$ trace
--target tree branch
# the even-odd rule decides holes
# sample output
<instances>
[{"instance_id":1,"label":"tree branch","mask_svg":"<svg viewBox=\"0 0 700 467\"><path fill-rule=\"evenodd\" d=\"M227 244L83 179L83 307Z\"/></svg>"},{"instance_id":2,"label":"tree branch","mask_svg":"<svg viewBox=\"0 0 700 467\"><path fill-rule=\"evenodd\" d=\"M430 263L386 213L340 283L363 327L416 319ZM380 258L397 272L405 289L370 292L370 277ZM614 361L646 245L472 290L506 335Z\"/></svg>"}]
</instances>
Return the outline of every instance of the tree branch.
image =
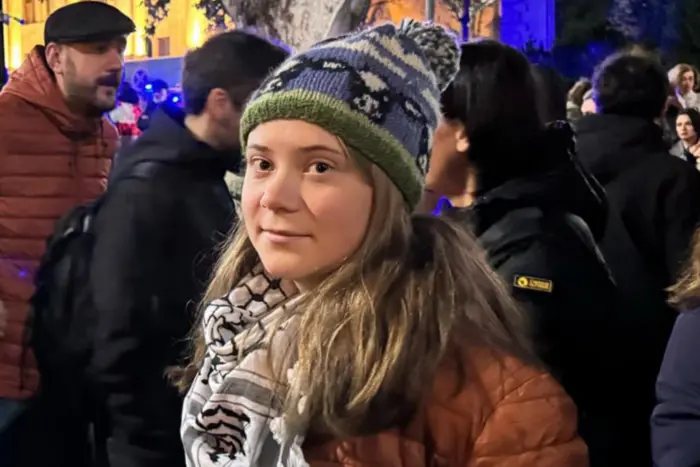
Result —
<instances>
[{"instance_id":1,"label":"tree branch","mask_svg":"<svg viewBox=\"0 0 700 467\"><path fill-rule=\"evenodd\" d=\"M366 22L371 5L371 0L343 0L342 4L337 8L325 36L327 38L337 37L346 34L355 30L362 26Z\"/></svg>"}]
</instances>

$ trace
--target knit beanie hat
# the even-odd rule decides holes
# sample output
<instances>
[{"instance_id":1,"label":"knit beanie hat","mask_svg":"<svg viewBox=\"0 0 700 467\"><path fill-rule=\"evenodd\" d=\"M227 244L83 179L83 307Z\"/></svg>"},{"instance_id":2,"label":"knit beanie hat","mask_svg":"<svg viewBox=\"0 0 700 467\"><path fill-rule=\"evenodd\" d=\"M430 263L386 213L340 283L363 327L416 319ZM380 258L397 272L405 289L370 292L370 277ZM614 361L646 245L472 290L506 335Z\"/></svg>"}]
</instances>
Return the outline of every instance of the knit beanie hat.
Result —
<instances>
[{"instance_id":1,"label":"knit beanie hat","mask_svg":"<svg viewBox=\"0 0 700 467\"><path fill-rule=\"evenodd\" d=\"M349 147L382 169L403 194L409 209L413 209L420 200L434 132L440 115L440 94L449 84L459 69L460 49L454 37L442 26L405 19L400 25L386 24L318 43L306 51L291 57L272 73L252 96L242 116L240 126L242 147L246 147L249 134L258 124L279 119L302 120L319 126L338 137Z\"/></svg>"}]
</instances>

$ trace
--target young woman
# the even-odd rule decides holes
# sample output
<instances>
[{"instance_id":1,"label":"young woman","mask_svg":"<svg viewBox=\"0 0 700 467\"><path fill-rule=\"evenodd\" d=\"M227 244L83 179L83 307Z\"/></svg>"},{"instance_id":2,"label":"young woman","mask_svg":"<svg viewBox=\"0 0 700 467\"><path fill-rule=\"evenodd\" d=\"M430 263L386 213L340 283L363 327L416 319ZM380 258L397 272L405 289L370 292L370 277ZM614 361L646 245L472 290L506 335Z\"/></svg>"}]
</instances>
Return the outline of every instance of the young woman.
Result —
<instances>
[{"instance_id":1,"label":"young woman","mask_svg":"<svg viewBox=\"0 0 700 467\"><path fill-rule=\"evenodd\" d=\"M555 380L536 365L529 351L520 314L471 237L457 225L443 218L410 215L420 198L432 134L439 117L439 94L457 71L459 50L452 38L440 27L407 21L397 28L389 24L321 43L287 61L272 74L248 103L240 125L247 164L242 195L243 225L228 244L206 298L212 302L204 313L192 364L182 373L182 386L191 386L185 401L182 431L188 466L352 466L356 467L467 466L587 466L586 447L576 435L576 407Z\"/></svg>"},{"instance_id":2,"label":"young woman","mask_svg":"<svg viewBox=\"0 0 700 467\"><path fill-rule=\"evenodd\" d=\"M700 112L694 109L682 109L678 114L675 121L675 127L678 140L671 148L671 154L686 161L694 167L698 167L700 164L698 160L700 157L700 147L698 135L696 128L700 130Z\"/></svg>"},{"instance_id":3,"label":"young woman","mask_svg":"<svg viewBox=\"0 0 700 467\"><path fill-rule=\"evenodd\" d=\"M600 381L616 382L617 365L621 357L616 346L618 339L612 332L617 315L616 288L596 246L604 231L606 219L606 201L602 189L580 166L575 157L572 130L565 121L545 127L544 120L552 110L541 106L538 97L553 90L539 87L529 62L519 51L491 39L463 44L460 72L441 97L443 118L437 129L426 186L435 197L447 197L453 206L445 214L463 221L472 231L486 250L490 264L512 288L512 293L532 319L537 353L563 385L580 409L580 434L588 444L592 465L617 465L612 460L620 451L616 444L624 430L617 430L626 422L614 407L622 405Z\"/></svg>"}]
</instances>

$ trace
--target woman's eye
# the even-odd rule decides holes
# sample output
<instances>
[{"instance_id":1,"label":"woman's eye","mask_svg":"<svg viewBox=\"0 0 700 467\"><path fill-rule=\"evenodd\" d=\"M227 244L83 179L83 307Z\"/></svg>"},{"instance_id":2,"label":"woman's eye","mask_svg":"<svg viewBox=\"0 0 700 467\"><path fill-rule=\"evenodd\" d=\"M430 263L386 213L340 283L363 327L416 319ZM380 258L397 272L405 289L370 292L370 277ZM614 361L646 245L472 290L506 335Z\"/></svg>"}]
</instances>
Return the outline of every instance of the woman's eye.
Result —
<instances>
[{"instance_id":1,"label":"woman's eye","mask_svg":"<svg viewBox=\"0 0 700 467\"><path fill-rule=\"evenodd\" d=\"M272 164L268 161L264 159L254 159L253 161L252 159L252 164L255 169L259 171L267 171L271 170L272 166Z\"/></svg>"},{"instance_id":2,"label":"woman's eye","mask_svg":"<svg viewBox=\"0 0 700 467\"><path fill-rule=\"evenodd\" d=\"M330 170L330 166L327 164L322 162L318 162L313 164L314 170L318 173L324 173L329 170Z\"/></svg>"}]
</instances>

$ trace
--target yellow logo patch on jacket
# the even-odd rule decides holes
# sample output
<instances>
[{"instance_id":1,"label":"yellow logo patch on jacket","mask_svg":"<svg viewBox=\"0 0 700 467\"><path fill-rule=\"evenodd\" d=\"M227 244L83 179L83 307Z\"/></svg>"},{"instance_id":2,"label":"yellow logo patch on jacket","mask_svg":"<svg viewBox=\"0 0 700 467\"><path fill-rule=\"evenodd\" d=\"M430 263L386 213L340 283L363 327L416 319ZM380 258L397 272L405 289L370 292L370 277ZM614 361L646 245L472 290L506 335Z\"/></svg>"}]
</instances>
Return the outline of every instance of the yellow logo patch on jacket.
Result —
<instances>
[{"instance_id":1,"label":"yellow logo patch on jacket","mask_svg":"<svg viewBox=\"0 0 700 467\"><path fill-rule=\"evenodd\" d=\"M551 280L521 275L515 275L513 285L517 288L536 291L541 292L551 293L553 289L553 283Z\"/></svg>"}]
</instances>

